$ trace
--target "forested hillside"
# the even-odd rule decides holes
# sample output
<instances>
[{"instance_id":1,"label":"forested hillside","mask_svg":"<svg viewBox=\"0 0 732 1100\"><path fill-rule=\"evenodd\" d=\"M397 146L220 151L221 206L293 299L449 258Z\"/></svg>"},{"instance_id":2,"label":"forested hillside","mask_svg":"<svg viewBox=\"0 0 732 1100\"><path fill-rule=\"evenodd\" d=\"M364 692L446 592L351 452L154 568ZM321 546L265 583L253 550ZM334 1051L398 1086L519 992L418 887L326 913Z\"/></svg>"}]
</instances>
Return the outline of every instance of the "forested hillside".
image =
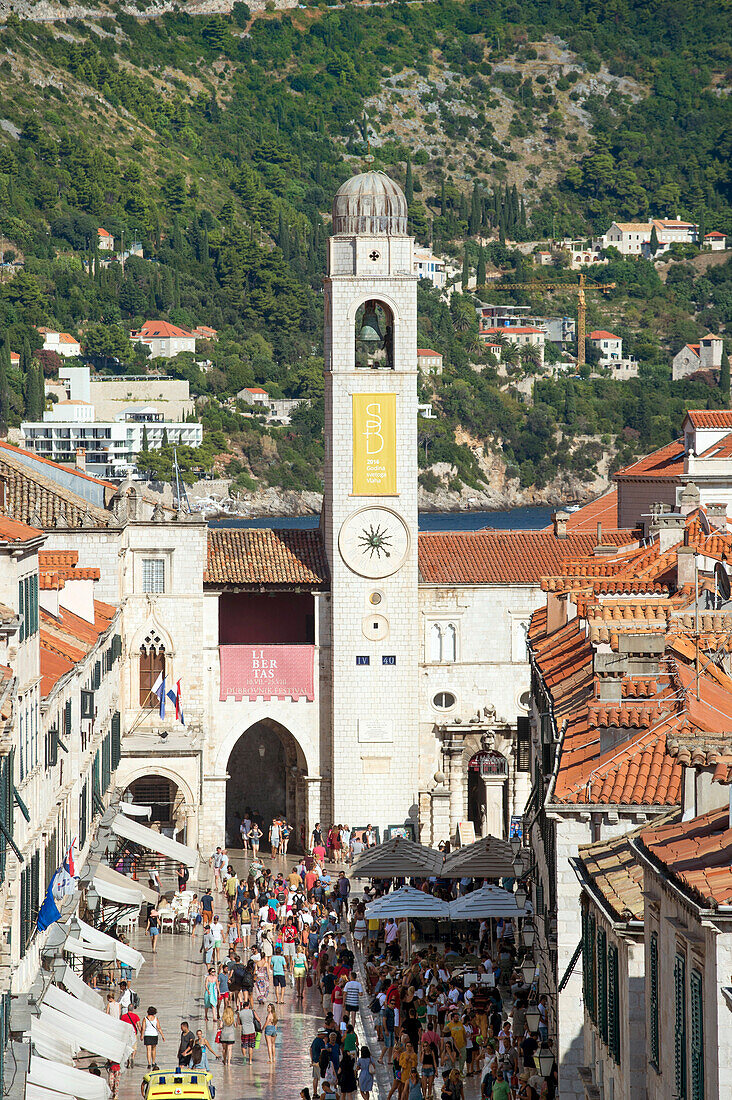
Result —
<instances>
[{"instance_id":1,"label":"forested hillside","mask_svg":"<svg viewBox=\"0 0 732 1100\"><path fill-rule=\"evenodd\" d=\"M14 425L39 402L32 352L41 343L34 326L47 323L75 333L99 368L139 372L145 366L126 334L148 316L219 329L220 342L203 349L214 367L206 374L182 356L173 365L208 402L202 416L213 437L203 464L228 442L230 471L242 486L319 487L322 450L321 284L330 201L340 182L362 167L365 153L401 181L408 194L413 232L481 271L487 262L520 282L529 274L525 258L499 241L604 231L612 217L635 218L676 213L731 233L729 85L730 33L724 5L575 0L472 3L439 2L419 4L315 6L253 17L243 2L229 16L134 18L113 7L102 17L45 24L10 18L0 30L0 221L6 265L0 290L4 352L0 376L0 416ZM425 428L424 463L445 463L465 483L479 488L487 475L481 456L494 453L526 487L547 485L562 470L590 480L608 450L617 462L676 433L684 406L728 403L728 386L668 382L668 355L708 329L725 333L732 304L731 264L704 271L679 261L662 282L652 264L613 263L597 277L619 284L606 298L590 295L590 324L615 325L644 365L638 383L537 379L531 404L499 373L477 346L474 318L458 294L449 308L427 287L420 291L421 341L445 353L446 374L428 394L440 419ZM311 398L289 429L269 429L218 403L255 382L273 394ZM141 241L145 255L100 271L93 261L100 224L124 242ZM558 295L511 300L572 311L574 298ZM9 366L9 350L22 352L19 372ZM477 240L488 236L497 242L480 251Z\"/></svg>"}]
</instances>

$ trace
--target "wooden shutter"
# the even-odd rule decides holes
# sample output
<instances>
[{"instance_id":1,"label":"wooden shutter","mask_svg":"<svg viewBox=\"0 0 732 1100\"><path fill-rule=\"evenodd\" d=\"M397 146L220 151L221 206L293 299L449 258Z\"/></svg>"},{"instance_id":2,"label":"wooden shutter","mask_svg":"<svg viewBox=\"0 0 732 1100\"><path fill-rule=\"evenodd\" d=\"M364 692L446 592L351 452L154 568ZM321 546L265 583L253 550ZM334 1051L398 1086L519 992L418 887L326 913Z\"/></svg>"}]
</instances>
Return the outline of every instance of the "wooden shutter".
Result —
<instances>
[{"instance_id":1,"label":"wooden shutter","mask_svg":"<svg viewBox=\"0 0 732 1100\"><path fill-rule=\"evenodd\" d=\"M152 694L152 689L158 677L165 669L165 656L164 652L157 653L153 651L147 652L143 650L140 654L139 699L140 706L153 710L157 705L157 698Z\"/></svg>"},{"instance_id":2,"label":"wooden shutter","mask_svg":"<svg viewBox=\"0 0 732 1100\"><path fill-rule=\"evenodd\" d=\"M691 1100L705 1100L704 1075L704 1045L703 1022L703 981L701 973L693 968L690 974L690 1042Z\"/></svg>"},{"instance_id":3,"label":"wooden shutter","mask_svg":"<svg viewBox=\"0 0 732 1100\"><path fill-rule=\"evenodd\" d=\"M607 1024L609 1053L616 1063L620 1064L620 1007L618 951L617 946L611 945L608 950L607 959Z\"/></svg>"},{"instance_id":4,"label":"wooden shutter","mask_svg":"<svg viewBox=\"0 0 732 1100\"><path fill-rule=\"evenodd\" d=\"M658 935L654 932L650 934L649 953L649 1005L650 1013L649 1026L650 1060L652 1065L658 1069L660 1065L659 1020L659 985L658 962Z\"/></svg>"},{"instance_id":5,"label":"wooden shutter","mask_svg":"<svg viewBox=\"0 0 732 1100\"><path fill-rule=\"evenodd\" d=\"M678 1100L687 1100L687 1048L685 959L680 955L676 955L674 966L674 1073L676 1093Z\"/></svg>"},{"instance_id":6,"label":"wooden shutter","mask_svg":"<svg viewBox=\"0 0 732 1100\"><path fill-rule=\"evenodd\" d=\"M530 721L528 717L518 716L517 721L516 766L516 770L522 772L530 772Z\"/></svg>"},{"instance_id":7,"label":"wooden shutter","mask_svg":"<svg viewBox=\"0 0 732 1100\"><path fill-rule=\"evenodd\" d=\"M598 929L597 936L597 990L598 1024L600 1036L603 1042L608 1043L608 970L607 947L607 937L604 929Z\"/></svg>"}]
</instances>

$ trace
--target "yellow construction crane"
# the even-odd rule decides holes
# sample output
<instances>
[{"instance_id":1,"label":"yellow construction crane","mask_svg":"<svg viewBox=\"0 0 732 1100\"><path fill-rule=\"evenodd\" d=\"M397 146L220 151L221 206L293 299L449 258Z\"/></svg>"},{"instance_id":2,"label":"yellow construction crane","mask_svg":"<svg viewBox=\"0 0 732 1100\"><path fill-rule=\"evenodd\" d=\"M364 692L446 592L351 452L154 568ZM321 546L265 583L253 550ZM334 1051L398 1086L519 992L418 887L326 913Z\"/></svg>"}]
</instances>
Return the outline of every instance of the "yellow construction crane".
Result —
<instances>
[{"instance_id":1,"label":"yellow construction crane","mask_svg":"<svg viewBox=\"0 0 732 1100\"><path fill-rule=\"evenodd\" d=\"M556 289L571 290L576 290L578 295L577 326L577 362L579 367L586 363L585 349L586 327L586 275L580 272L578 283L544 283L540 282L528 283L495 283L492 289L499 290L525 289L530 290L552 290ZM605 291L616 287L616 282L604 284L591 284L587 289Z\"/></svg>"}]
</instances>

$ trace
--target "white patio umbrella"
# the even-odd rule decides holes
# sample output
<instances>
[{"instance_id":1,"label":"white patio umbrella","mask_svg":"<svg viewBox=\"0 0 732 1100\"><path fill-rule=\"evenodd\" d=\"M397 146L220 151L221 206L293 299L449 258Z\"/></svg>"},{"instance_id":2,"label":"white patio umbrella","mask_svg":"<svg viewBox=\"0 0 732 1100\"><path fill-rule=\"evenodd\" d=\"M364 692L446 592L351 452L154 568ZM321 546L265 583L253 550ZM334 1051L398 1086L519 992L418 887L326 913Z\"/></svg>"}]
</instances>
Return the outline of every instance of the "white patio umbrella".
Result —
<instances>
[{"instance_id":1,"label":"white patio umbrella","mask_svg":"<svg viewBox=\"0 0 732 1100\"><path fill-rule=\"evenodd\" d=\"M408 933L408 952L411 956L411 918L420 918L442 919L449 918L449 903L433 895L409 886L405 886L393 892L382 896L365 907L365 915L366 919L382 919L402 917L407 919Z\"/></svg>"},{"instance_id":2,"label":"white patio umbrella","mask_svg":"<svg viewBox=\"0 0 732 1100\"><path fill-rule=\"evenodd\" d=\"M488 884L456 899L449 904L449 915L451 920L479 920L491 918L510 917L516 918L526 916L526 910L518 907L513 894L495 885Z\"/></svg>"},{"instance_id":3,"label":"white patio umbrella","mask_svg":"<svg viewBox=\"0 0 732 1100\"><path fill-rule=\"evenodd\" d=\"M352 873L355 877L370 878L429 877L439 874L444 860L441 852L402 837L395 837L368 850L360 856L353 867Z\"/></svg>"},{"instance_id":4,"label":"white patio umbrella","mask_svg":"<svg viewBox=\"0 0 732 1100\"><path fill-rule=\"evenodd\" d=\"M452 852L446 858L439 876L449 878L493 878L514 877L514 856L509 842L492 836L488 836Z\"/></svg>"}]
</instances>

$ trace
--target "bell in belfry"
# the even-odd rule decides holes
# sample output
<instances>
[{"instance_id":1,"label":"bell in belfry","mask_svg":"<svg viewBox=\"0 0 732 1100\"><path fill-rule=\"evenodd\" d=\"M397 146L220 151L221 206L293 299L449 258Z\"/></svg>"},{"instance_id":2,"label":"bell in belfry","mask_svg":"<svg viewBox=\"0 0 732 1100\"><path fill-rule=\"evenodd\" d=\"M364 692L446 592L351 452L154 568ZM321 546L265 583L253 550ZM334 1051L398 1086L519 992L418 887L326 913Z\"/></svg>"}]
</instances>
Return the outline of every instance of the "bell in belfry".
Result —
<instances>
[{"instance_id":1,"label":"bell in belfry","mask_svg":"<svg viewBox=\"0 0 732 1100\"><path fill-rule=\"evenodd\" d=\"M356 366L360 368L382 369L392 367L392 330L384 305L374 300L368 300L362 308L361 324L356 326Z\"/></svg>"}]
</instances>

